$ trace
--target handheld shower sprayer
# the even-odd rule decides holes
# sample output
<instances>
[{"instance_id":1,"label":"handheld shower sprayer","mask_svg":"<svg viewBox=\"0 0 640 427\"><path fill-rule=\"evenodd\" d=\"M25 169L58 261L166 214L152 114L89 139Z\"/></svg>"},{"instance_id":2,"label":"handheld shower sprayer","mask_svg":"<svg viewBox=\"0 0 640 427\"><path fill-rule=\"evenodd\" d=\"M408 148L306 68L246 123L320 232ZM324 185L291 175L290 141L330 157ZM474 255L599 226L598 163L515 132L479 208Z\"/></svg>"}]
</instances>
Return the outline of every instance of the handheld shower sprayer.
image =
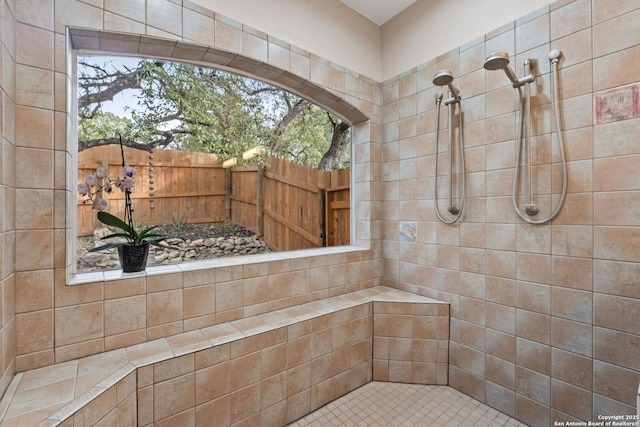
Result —
<instances>
[{"instance_id":1,"label":"handheld shower sprayer","mask_svg":"<svg viewBox=\"0 0 640 427\"><path fill-rule=\"evenodd\" d=\"M442 86L447 85L450 93L451 97L444 101L445 105L448 105L452 103L456 103L460 101L460 96L459 91L452 83L454 79L453 75L450 71L446 70L442 70L437 72L434 76L433 80L433 84L437 86Z\"/></svg>"},{"instance_id":2,"label":"handheld shower sprayer","mask_svg":"<svg viewBox=\"0 0 640 427\"><path fill-rule=\"evenodd\" d=\"M516 161L512 195L512 202L518 216L526 222L532 224L541 224L551 220L557 215L563 204L566 194L566 186L567 176L566 159L564 153L564 142L560 126L558 100L558 88L557 65L562 52L556 49L550 52L548 57L553 67L554 81L554 100L556 124L560 148L562 172L562 189L559 204L549 217L537 221L526 217L517 206L517 188L519 184L520 156L522 151L524 158L523 166L526 179L524 181L524 213L530 217L535 216L540 212L538 206L531 201L531 172L532 168L531 161L531 141L532 137L531 108L530 98L531 94L530 84L534 82L535 78L531 71L536 65L536 59L525 59L524 64L525 77L519 78L509 66L509 55L505 52L497 52L490 54L486 59L483 67L487 70L503 70L511 82L513 87L519 90L521 101L520 129L516 152ZM526 89L523 95L522 86Z\"/></svg>"},{"instance_id":3,"label":"handheld shower sprayer","mask_svg":"<svg viewBox=\"0 0 640 427\"><path fill-rule=\"evenodd\" d=\"M494 52L487 57L484 64L484 68L487 70L503 70L511 82L513 87L517 88L527 83L530 83L534 81L534 77L530 72L522 78L520 80L509 65L509 55L505 52ZM527 59L524 64L529 65L528 69L530 70L533 60Z\"/></svg>"},{"instance_id":4,"label":"handheld shower sprayer","mask_svg":"<svg viewBox=\"0 0 640 427\"><path fill-rule=\"evenodd\" d=\"M461 217L465 199L465 166L462 115L460 103L461 99L459 91L452 83L454 79L452 72L447 70L441 70L434 75L433 84L437 86L448 86L449 95L444 101L444 105L446 105L448 110L448 155L449 161L447 173L448 181L448 212L454 217L450 219L445 219L440 212L438 204L438 160L439 154L438 150L440 109L443 101L443 95L440 91L435 94L436 110L435 141L435 154L434 205L437 217L443 222L447 224L451 224L457 221ZM458 104L458 113L460 118L458 126L459 158L459 171L460 177L458 195L459 203L459 207L453 204L453 174L455 150L454 150L453 119L455 104Z\"/></svg>"}]
</instances>

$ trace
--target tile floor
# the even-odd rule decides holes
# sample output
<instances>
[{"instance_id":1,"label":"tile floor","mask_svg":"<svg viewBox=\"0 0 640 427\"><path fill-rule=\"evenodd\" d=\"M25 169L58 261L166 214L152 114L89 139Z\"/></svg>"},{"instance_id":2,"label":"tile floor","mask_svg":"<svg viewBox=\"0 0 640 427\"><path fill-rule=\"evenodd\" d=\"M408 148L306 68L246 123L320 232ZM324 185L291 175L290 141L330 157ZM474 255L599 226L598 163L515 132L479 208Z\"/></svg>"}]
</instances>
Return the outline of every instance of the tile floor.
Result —
<instances>
[{"instance_id":1,"label":"tile floor","mask_svg":"<svg viewBox=\"0 0 640 427\"><path fill-rule=\"evenodd\" d=\"M501 426L526 427L526 425L448 386L432 386L378 382L371 382L332 402L290 425L290 427L324 427L331 426L376 427L408 427L412 426L429 427Z\"/></svg>"}]
</instances>

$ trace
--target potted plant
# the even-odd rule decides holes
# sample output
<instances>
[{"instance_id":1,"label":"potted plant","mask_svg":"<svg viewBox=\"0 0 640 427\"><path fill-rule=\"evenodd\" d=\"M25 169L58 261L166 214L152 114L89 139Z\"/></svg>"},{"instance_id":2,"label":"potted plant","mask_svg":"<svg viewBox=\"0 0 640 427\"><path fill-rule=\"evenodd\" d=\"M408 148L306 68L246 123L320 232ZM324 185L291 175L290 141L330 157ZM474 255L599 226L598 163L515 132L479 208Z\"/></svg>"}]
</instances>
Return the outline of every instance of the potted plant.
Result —
<instances>
[{"instance_id":1,"label":"potted plant","mask_svg":"<svg viewBox=\"0 0 640 427\"><path fill-rule=\"evenodd\" d=\"M108 179L106 169L102 167L97 168L96 172L88 176L84 183L78 184L78 192L84 198L83 203L91 201L94 209L98 210L97 217L99 221L107 226L122 230L100 238L103 240L117 240L91 249L88 252L102 251L117 248L121 265L123 272L132 272L143 271L146 267L150 244L163 248L174 249L178 248L162 244L165 240L174 236L167 234L154 233L157 226L149 226L136 229L133 222L133 211L131 201L131 191L134 186L134 179L137 174L136 170L132 167L125 165L122 141L120 142L122 157L123 171L123 178L118 177L114 180ZM125 193L124 221L117 217L105 211L108 206L107 201L98 195L103 191L110 195L116 187Z\"/></svg>"}]
</instances>

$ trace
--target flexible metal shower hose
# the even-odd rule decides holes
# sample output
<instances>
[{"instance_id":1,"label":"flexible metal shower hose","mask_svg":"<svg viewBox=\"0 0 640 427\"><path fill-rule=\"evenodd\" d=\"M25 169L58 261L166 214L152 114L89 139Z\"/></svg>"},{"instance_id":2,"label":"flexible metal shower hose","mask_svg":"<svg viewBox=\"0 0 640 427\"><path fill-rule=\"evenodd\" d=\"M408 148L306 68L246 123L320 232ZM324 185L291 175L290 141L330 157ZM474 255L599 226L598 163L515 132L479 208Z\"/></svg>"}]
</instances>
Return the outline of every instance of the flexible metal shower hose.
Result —
<instances>
[{"instance_id":1,"label":"flexible metal shower hose","mask_svg":"<svg viewBox=\"0 0 640 427\"><path fill-rule=\"evenodd\" d=\"M512 202L516 212L521 219L527 223L532 224L542 224L547 222L556 217L563 205L566 196L567 186L567 163L565 153L565 144L563 134L560 125L559 93L558 84L559 80L558 75L558 58L551 60L553 70L554 82L553 99L556 130L558 137L561 160L562 176L562 187L560 199L555 209L549 217L538 220L534 220L524 215L518 207L516 199L517 193L520 159L521 146L523 142L524 120L524 105L521 105L521 116L519 134L519 144L516 151L516 159L512 193ZM520 86L519 89L520 97L524 103L524 99Z\"/></svg>"}]
</instances>

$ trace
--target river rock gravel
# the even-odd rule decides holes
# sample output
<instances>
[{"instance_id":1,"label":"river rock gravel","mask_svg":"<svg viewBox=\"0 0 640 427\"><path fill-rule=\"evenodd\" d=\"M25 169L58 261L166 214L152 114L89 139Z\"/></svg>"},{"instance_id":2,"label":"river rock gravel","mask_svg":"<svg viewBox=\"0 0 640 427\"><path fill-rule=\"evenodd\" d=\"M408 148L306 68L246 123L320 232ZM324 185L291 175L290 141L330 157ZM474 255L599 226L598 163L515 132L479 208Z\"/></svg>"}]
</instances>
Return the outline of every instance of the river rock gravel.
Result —
<instances>
[{"instance_id":1,"label":"river rock gravel","mask_svg":"<svg viewBox=\"0 0 640 427\"><path fill-rule=\"evenodd\" d=\"M214 222L203 224L184 224L177 226L160 226L155 231L172 235L177 237L167 239L165 244L178 248L177 250L165 249L154 246L150 246L147 266L165 265L212 258L257 254L271 251L267 244L252 232L244 227L226 222ZM93 237L79 237L77 248L77 273L119 269L120 265L116 249L98 252L87 252L91 248L104 244L100 237L110 234L111 230L105 227L96 230Z\"/></svg>"}]
</instances>

